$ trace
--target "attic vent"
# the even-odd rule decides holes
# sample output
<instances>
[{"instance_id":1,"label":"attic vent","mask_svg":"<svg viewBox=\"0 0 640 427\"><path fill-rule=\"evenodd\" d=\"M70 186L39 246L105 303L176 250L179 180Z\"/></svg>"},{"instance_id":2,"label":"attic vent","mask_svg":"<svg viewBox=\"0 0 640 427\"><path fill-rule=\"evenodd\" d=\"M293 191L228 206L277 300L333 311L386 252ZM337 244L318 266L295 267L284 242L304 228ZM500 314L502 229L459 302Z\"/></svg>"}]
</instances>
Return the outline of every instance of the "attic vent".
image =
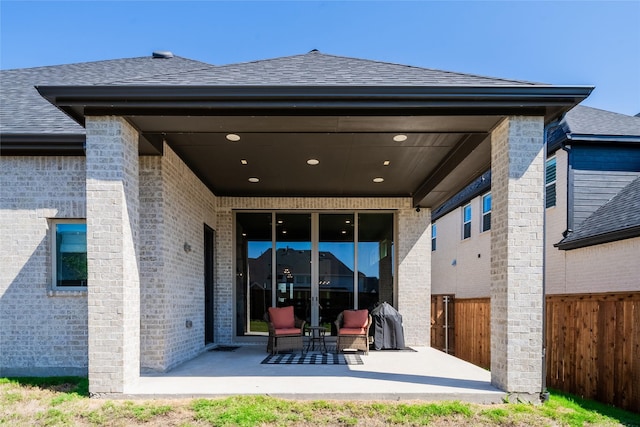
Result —
<instances>
[{"instance_id":1,"label":"attic vent","mask_svg":"<svg viewBox=\"0 0 640 427\"><path fill-rule=\"evenodd\" d=\"M165 59L171 58L174 56L172 52L170 51L154 51L152 54L153 59L154 58L158 58Z\"/></svg>"}]
</instances>

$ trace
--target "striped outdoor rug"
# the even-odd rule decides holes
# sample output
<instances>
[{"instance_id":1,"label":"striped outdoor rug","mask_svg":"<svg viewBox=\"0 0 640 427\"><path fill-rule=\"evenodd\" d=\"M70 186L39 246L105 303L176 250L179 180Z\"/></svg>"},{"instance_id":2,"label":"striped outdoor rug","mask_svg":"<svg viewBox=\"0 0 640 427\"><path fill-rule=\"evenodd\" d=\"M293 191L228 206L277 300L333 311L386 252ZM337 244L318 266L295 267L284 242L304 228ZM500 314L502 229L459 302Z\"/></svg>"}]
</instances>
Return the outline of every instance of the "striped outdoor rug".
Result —
<instances>
[{"instance_id":1,"label":"striped outdoor rug","mask_svg":"<svg viewBox=\"0 0 640 427\"><path fill-rule=\"evenodd\" d=\"M326 354L307 352L309 353L290 353L271 355L267 356L260 364L288 364L331 365L362 365L363 362L359 354L336 354L332 353Z\"/></svg>"}]
</instances>

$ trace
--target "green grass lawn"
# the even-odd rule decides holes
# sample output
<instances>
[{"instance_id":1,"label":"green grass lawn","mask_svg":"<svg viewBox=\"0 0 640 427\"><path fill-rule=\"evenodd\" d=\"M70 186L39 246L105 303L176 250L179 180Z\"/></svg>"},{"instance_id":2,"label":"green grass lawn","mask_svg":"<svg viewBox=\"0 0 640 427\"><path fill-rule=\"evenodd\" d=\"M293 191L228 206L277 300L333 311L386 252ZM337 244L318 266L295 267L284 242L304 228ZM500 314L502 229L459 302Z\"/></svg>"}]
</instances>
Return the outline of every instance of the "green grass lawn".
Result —
<instances>
[{"instance_id":1,"label":"green grass lawn","mask_svg":"<svg viewBox=\"0 0 640 427\"><path fill-rule=\"evenodd\" d=\"M542 405L511 403L496 405L481 405L458 402L450 402L326 401L299 401L278 399L266 396L240 396L216 399L105 400L88 398L88 383L86 378L70 377L53 377L49 378L0 378L0 426L247 426L298 426L333 425L356 426L418 425L455 426L460 425L493 426L640 426L640 414L635 414L595 402L583 400L569 395L553 392L549 401Z\"/></svg>"}]
</instances>

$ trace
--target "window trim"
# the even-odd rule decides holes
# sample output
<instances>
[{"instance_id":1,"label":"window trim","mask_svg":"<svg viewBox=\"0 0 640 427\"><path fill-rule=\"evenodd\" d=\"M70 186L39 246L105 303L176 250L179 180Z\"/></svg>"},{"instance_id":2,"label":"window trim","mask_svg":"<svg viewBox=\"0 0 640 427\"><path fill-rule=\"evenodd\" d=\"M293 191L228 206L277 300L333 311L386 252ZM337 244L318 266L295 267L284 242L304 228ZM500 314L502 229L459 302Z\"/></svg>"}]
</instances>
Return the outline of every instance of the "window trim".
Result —
<instances>
[{"instance_id":1,"label":"window trim","mask_svg":"<svg viewBox=\"0 0 640 427\"><path fill-rule=\"evenodd\" d=\"M472 208L471 203L468 203L462 206L462 240L465 240L471 238L472 232L471 230L472 226ZM468 207L469 211L469 219L467 222L465 219L465 211ZM465 228L466 224L469 224L469 235L465 237Z\"/></svg>"},{"instance_id":2,"label":"window trim","mask_svg":"<svg viewBox=\"0 0 640 427\"><path fill-rule=\"evenodd\" d=\"M437 227L436 223L432 223L431 226L432 230L431 231L431 250L432 252L436 251L437 247Z\"/></svg>"},{"instance_id":3,"label":"window trim","mask_svg":"<svg viewBox=\"0 0 640 427\"><path fill-rule=\"evenodd\" d=\"M87 284L83 286L58 286L57 281L57 258L58 254L57 247L57 225L62 224L84 224L86 228L86 219L79 219L81 218L72 219L60 218L50 219L50 254L49 258L51 263L50 289L56 292L67 291L72 292L87 291L88 285L88 276L86 280Z\"/></svg>"},{"instance_id":4,"label":"window trim","mask_svg":"<svg viewBox=\"0 0 640 427\"><path fill-rule=\"evenodd\" d=\"M480 228L481 232L486 232L491 230L491 224L492 202L492 195L490 191L482 195L480 200L481 204L481 215ZM488 211L485 211L485 197L491 197L490 207ZM484 220L486 215L489 215L489 226L485 230L485 222Z\"/></svg>"}]
</instances>

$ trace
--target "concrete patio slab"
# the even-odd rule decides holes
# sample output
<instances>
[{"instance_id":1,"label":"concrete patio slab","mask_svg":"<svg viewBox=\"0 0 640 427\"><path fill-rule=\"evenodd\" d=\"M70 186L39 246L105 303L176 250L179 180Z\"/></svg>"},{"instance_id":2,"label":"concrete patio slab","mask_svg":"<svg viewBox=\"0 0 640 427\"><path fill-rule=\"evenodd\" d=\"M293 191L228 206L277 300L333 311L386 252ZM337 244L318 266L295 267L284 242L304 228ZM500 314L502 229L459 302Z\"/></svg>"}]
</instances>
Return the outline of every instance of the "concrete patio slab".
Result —
<instances>
[{"instance_id":1,"label":"concrete patio slab","mask_svg":"<svg viewBox=\"0 0 640 427\"><path fill-rule=\"evenodd\" d=\"M267 356L264 346L249 345L240 347L232 352L208 351L166 373L158 374L143 374L135 386L128 390L125 397L177 398L182 397L221 397L235 395L268 395L276 397L298 399L385 400L407 400L416 399L429 401L446 400L456 400L480 403L498 403L507 395L490 384L490 373L481 368L431 348L424 347L414 348L416 352L374 351L361 357L365 364L359 365L264 365L260 362Z\"/></svg>"}]
</instances>

